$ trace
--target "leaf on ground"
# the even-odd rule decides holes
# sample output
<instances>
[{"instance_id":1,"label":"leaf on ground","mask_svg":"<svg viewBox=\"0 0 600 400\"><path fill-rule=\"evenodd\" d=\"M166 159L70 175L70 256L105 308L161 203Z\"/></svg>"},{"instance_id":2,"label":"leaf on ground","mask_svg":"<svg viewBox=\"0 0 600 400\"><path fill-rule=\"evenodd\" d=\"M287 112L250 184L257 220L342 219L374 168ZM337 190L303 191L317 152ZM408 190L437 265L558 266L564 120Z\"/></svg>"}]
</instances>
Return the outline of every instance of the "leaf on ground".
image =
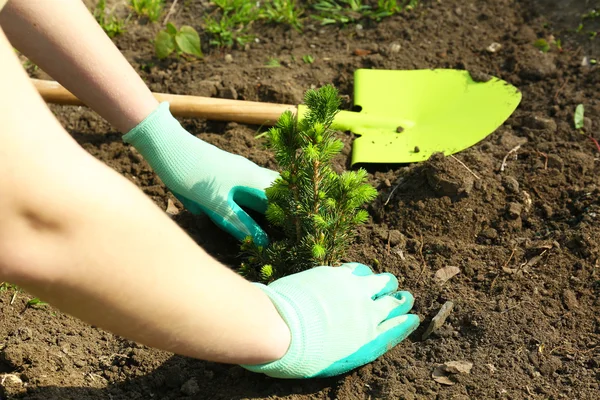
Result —
<instances>
[{"instance_id":1,"label":"leaf on ground","mask_svg":"<svg viewBox=\"0 0 600 400\"><path fill-rule=\"evenodd\" d=\"M166 213L172 216L174 216L178 214L179 212L179 210L175 204L171 199L168 199L167 207L166 209Z\"/></svg>"},{"instance_id":2,"label":"leaf on ground","mask_svg":"<svg viewBox=\"0 0 600 400\"><path fill-rule=\"evenodd\" d=\"M440 310L430 323L427 329L422 336L422 340L426 340L429 336L443 325L450 314L453 308L454 303L451 301L447 301L441 308Z\"/></svg>"},{"instance_id":3,"label":"leaf on ground","mask_svg":"<svg viewBox=\"0 0 600 400\"><path fill-rule=\"evenodd\" d=\"M169 56L175 49L175 43L173 37L168 32L164 31L160 31L157 35L155 41L155 50L156 54L159 59L163 59Z\"/></svg>"},{"instance_id":4,"label":"leaf on ground","mask_svg":"<svg viewBox=\"0 0 600 400\"><path fill-rule=\"evenodd\" d=\"M574 121L575 129L582 129L584 126L584 106L583 104L579 104L576 108L574 116Z\"/></svg>"},{"instance_id":5,"label":"leaf on ground","mask_svg":"<svg viewBox=\"0 0 600 400\"><path fill-rule=\"evenodd\" d=\"M456 374L458 373L469 374L473 366L473 363L466 361L451 361L444 363L442 367L447 373Z\"/></svg>"},{"instance_id":6,"label":"leaf on ground","mask_svg":"<svg viewBox=\"0 0 600 400\"><path fill-rule=\"evenodd\" d=\"M180 50L188 54L194 55L198 57L203 57L203 54L201 50L200 39L198 34L194 28L186 25L187 26L182 26L175 36L175 40Z\"/></svg>"},{"instance_id":7,"label":"leaf on ground","mask_svg":"<svg viewBox=\"0 0 600 400\"><path fill-rule=\"evenodd\" d=\"M443 268L442 268L437 271L436 272L434 276L434 280L441 285L445 283L460 272L460 268L453 266L448 266Z\"/></svg>"},{"instance_id":8,"label":"leaf on ground","mask_svg":"<svg viewBox=\"0 0 600 400\"><path fill-rule=\"evenodd\" d=\"M455 384L455 382L450 379L445 371L442 367L443 366L436 366L432 374L432 378L437 382L444 385L451 386Z\"/></svg>"}]
</instances>

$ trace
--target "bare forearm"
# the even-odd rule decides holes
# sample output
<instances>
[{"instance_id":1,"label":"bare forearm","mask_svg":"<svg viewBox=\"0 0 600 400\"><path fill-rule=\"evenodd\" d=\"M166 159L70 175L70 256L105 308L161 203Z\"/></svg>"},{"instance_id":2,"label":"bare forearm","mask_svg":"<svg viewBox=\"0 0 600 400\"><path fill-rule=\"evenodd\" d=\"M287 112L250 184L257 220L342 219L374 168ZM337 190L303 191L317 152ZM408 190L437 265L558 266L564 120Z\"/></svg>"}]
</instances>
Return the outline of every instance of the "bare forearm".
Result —
<instances>
[{"instance_id":1,"label":"bare forearm","mask_svg":"<svg viewBox=\"0 0 600 400\"><path fill-rule=\"evenodd\" d=\"M0 137L0 207L0 279L11 281L76 317L136 341L181 354L216 361L238 363L259 363L283 356L289 342L289 332L269 299L257 288L217 262L201 249L135 186L81 149L59 125L36 92L0 30L0 93L12 93L12 97L0 96L0 119L2 126Z\"/></svg>"},{"instance_id":2,"label":"bare forearm","mask_svg":"<svg viewBox=\"0 0 600 400\"><path fill-rule=\"evenodd\" d=\"M10 0L0 14L0 25L13 45L44 70L122 132L126 132L139 123L159 105L143 81L96 22L81 0Z\"/></svg>"}]
</instances>

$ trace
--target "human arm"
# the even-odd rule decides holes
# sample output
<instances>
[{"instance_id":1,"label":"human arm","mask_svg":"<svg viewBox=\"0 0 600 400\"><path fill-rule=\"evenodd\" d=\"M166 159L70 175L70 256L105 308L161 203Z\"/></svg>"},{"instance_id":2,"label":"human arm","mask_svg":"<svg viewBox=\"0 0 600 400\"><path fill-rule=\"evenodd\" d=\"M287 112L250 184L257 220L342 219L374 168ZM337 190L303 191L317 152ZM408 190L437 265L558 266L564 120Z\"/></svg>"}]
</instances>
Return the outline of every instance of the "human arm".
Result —
<instances>
[{"instance_id":1,"label":"human arm","mask_svg":"<svg viewBox=\"0 0 600 400\"><path fill-rule=\"evenodd\" d=\"M261 290L216 261L200 248L133 184L88 154L63 130L29 82L10 46L0 31L0 93L9 94L0 97L0 229L0 279L12 282L63 310L85 321L141 343L197 358L230 363L257 363L282 357L289 345L289 331L270 300Z\"/></svg>"},{"instance_id":2,"label":"human arm","mask_svg":"<svg viewBox=\"0 0 600 400\"><path fill-rule=\"evenodd\" d=\"M0 13L0 25L13 46L20 51L104 118L121 132L128 132L153 111L159 105L150 90L96 21L81 0L56 0L50 1L28 0L9 0Z\"/></svg>"},{"instance_id":3,"label":"human arm","mask_svg":"<svg viewBox=\"0 0 600 400\"><path fill-rule=\"evenodd\" d=\"M221 150L190 134L171 115L166 104L160 108L146 85L93 18L80 0L41 1L31 0L11 0L0 13L0 26L6 30L13 45L122 132L129 132L123 138L141 153L164 183L193 214L206 214L220 227L239 239L252 236L257 243L267 244L267 236L260 226L244 211L243 206L263 213L267 205L264 190L278 176L275 172L261 167L244 158Z\"/></svg>"}]
</instances>

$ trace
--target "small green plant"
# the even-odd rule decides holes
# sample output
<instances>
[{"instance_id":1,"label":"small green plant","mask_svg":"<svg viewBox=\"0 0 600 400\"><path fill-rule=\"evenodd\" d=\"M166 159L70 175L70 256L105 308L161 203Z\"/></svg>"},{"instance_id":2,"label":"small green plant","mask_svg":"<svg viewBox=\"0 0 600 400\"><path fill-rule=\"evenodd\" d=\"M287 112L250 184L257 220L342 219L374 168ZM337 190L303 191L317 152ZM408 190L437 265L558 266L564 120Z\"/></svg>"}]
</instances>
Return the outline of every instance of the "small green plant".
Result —
<instances>
[{"instance_id":1,"label":"small green plant","mask_svg":"<svg viewBox=\"0 0 600 400\"><path fill-rule=\"evenodd\" d=\"M16 290L19 288L15 285L7 282L1 282L0 285L0 292L6 291L9 290Z\"/></svg>"},{"instance_id":2,"label":"small green plant","mask_svg":"<svg viewBox=\"0 0 600 400\"><path fill-rule=\"evenodd\" d=\"M172 53L176 51L177 55L186 54L192 55L200 58L203 57L199 36L197 32L193 27L185 25L178 30L174 24L168 23L165 30L161 30L157 35L154 42L156 55L159 59L163 59L169 56Z\"/></svg>"},{"instance_id":3,"label":"small green plant","mask_svg":"<svg viewBox=\"0 0 600 400\"><path fill-rule=\"evenodd\" d=\"M367 172L363 169L337 174L332 167L332 159L343 149L343 143L336 138L331 126L341 101L337 91L333 86L327 85L318 90L309 90L305 96L307 111L301 119L289 111L281 115L276 126L267 132L267 145L273 152L281 171L280 176L266 191L268 202L266 217L271 226L282 234L283 239L273 241L266 247L257 246L249 237L243 242L241 248L246 259L239 271L250 279L259 279L266 282L319 265L338 265L353 241L356 226L367 221L369 213L361 207L376 197L377 191L367 183Z\"/></svg>"},{"instance_id":4,"label":"small green plant","mask_svg":"<svg viewBox=\"0 0 600 400\"><path fill-rule=\"evenodd\" d=\"M275 58L270 58L265 65L270 68L276 68L281 67L281 64L279 60Z\"/></svg>"},{"instance_id":5,"label":"small green plant","mask_svg":"<svg viewBox=\"0 0 600 400\"><path fill-rule=\"evenodd\" d=\"M112 38L116 36L125 32L125 27L130 18L130 15L124 20L119 19L118 17L114 15L114 9L110 11L106 11L106 0L99 0L96 7L93 11L93 15L96 20L101 27L108 36Z\"/></svg>"},{"instance_id":6,"label":"small green plant","mask_svg":"<svg viewBox=\"0 0 600 400\"><path fill-rule=\"evenodd\" d=\"M164 0L130 0L130 5L137 15L141 17L146 17L151 22L156 22L161 16L163 12L164 4Z\"/></svg>"},{"instance_id":7,"label":"small green plant","mask_svg":"<svg viewBox=\"0 0 600 400\"><path fill-rule=\"evenodd\" d=\"M249 29L252 22L260 18L260 13L259 2L254 2L246 0L214 0L213 3L217 6L217 10L205 17L204 21L205 29L211 36L210 44L219 47L231 47L235 44L243 46L254 39L254 35L250 34Z\"/></svg>"},{"instance_id":8,"label":"small green plant","mask_svg":"<svg viewBox=\"0 0 600 400\"><path fill-rule=\"evenodd\" d=\"M310 55L304 55L302 58L303 62L307 64L311 64L315 62L314 57L313 57Z\"/></svg>"},{"instance_id":9,"label":"small green plant","mask_svg":"<svg viewBox=\"0 0 600 400\"><path fill-rule=\"evenodd\" d=\"M585 126L585 110L583 104L578 104L575 110L574 117L574 126L576 130L580 133L587 136L595 145L600 154L600 143L592 135L588 135L584 130Z\"/></svg>"},{"instance_id":10,"label":"small green plant","mask_svg":"<svg viewBox=\"0 0 600 400\"><path fill-rule=\"evenodd\" d=\"M545 39L541 38L537 40L536 40L533 45L542 52L545 53L547 53L550 49L550 44Z\"/></svg>"},{"instance_id":11,"label":"small green plant","mask_svg":"<svg viewBox=\"0 0 600 400\"><path fill-rule=\"evenodd\" d=\"M303 26L300 18L304 11L304 10L300 8L295 0L272 0L265 2L260 14L261 18L269 22L288 25L301 32Z\"/></svg>"},{"instance_id":12,"label":"small green plant","mask_svg":"<svg viewBox=\"0 0 600 400\"><path fill-rule=\"evenodd\" d=\"M583 129L584 125L584 114L585 110L583 104L579 104L576 108L574 115L574 123L575 129L579 130Z\"/></svg>"},{"instance_id":13,"label":"small green plant","mask_svg":"<svg viewBox=\"0 0 600 400\"><path fill-rule=\"evenodd\" d=\"M419 4L420 0L378 0L376 5L372 5L362 0L318 0L312 2L312 8L318 13L312 17L324 24L346 24L356 22L363 18L369 18L378 21L386 17L388 17L403 11L408 11L413 9Z\"/></svg>"},{"instance_id":14,"label":"small green plant","mask_svg":"<svg viewBox=\"0 0 600 400\"><path fill-rule=\"evenodd\" d=\"M30 299L26 304L26 307L38 307L47 305L49 304L43 301L38 298L32 298L34 299Z\"/></svg>"},{"instance_id":15,"label":"small green plant","mask_svg":"<svg viewBox=\"0 0 600 400\"><path fill-rule=\"evenodd\" d=\"M582 20L586 20L591 19L600 18L600 10L591 10L591 11L582 15Z\"/></svg>"}]
</instances>

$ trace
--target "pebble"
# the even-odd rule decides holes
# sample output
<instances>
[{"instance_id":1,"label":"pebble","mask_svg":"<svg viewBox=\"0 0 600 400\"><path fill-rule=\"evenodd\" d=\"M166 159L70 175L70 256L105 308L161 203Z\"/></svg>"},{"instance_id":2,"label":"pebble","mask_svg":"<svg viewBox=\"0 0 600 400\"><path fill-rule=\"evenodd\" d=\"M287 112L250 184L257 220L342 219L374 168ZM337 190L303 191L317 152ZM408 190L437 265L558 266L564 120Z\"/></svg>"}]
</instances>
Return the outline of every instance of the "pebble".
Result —
<instances>
[{"instance_id":1,"label":"pebble","mask_svg":"<svg viewBox=\"0 0 600 400\"><path fill-rule=\"evenodd\" d=\"M490 239L492 240L497 238L498 237L498 233L496 229L489 227L488 227L481 232L480 235L481 236L485 238Z\"/></svg>"},{"instance_id":2,"label":"pebble","mask_svg":"<svg viewBox=\"0 0 600 400\"><path fill-rule=\"evenodd\" d=\"M520 217L522 210L522 205L518 203L512 202L508 204L507 211L509 218L514 219L516 219Z\"/></svg>"},{"instance_id":3,"label":"pebble","mask_svg":"<svg viewBox=\"0 0 600 400\"><path fill-rule=\"evenodd\" d=\"M510 176L504 176L503 179L503 185L507 191L509 193L513 194L517 194L519 191L519 184L517 180L514 177Z\"/></svg>"},{"instance_id":4,"label":"pebble","mask_svg":"<svg viewBox=\"0 0 600 400\"><path fill-rule=\"evenodd\" d=\"M540 116L528 116L524 121L524 125L530 129L541 130L547 130L551 132L556 132L558 127L554 119Z\"/></svg>"},{"instance_id":5,"label":"pebble","mask_svg":"<svg viewBox=\"0 0 600 400\"><path fill-rule=\"evenodd\" d=\"M392 53L396 53L400 52L401 48L401 45L397 43L392 43L390 46L390 52Z\"/></svg>"},{"instance_id":6,"label":"pebble","mask_svg":"<svg viewBox=\"0 0 600 400\"><path fill-rule=\"evenodd\" d=\"M224 58L225 62L227 63L231 63L233 62L233 58L231 54L226 54Z\"/></svg>"},{"instance_id":7,"label":"pebble","mask_svg":"<svg viewBox=\"0 0 600 400\"><path fill-rule=\"evenodd\" d=\"M486 49L487 51L491 53L495 53L502 49L502 45L500 43L494 42L493 41Z\"/></svg>"}]
</instances>

